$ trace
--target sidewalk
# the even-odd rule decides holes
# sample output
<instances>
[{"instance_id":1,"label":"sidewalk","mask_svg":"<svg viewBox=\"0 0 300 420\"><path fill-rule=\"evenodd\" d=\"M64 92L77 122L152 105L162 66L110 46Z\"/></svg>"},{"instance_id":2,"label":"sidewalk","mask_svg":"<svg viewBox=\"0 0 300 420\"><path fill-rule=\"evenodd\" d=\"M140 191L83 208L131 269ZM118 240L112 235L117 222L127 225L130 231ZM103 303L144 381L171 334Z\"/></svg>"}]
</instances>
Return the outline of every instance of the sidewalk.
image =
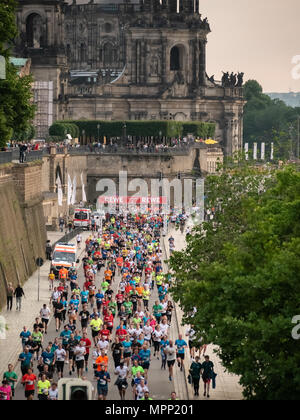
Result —
<instances>
[{"instance_id":1,"label":"sidewalk","mask_svg":"<svg viewBox=\"0 0 300 420\"><path fill-rule=\"evenodd\" d=\"M213 345L209 345L207 348L206 354L210 356L210 360L214 363L214 370L217 374L216 381L216 389L210 391L210 400L242 400L243 397L242 393L243 389L239 382L239 376L226 372L214 350L218 348ZM176 250L181 251L185 246L185 234L181 234L180 230L171 229L165 238L164 238L166 253L169 259L169 248L168 239L172 236L174 237ZM201 378L200 385L200 397L194 397L194 391L192 386L188 384L187 380L183 383L182 378L180 382L176 384L179 385L179 390L176 386L176 390L180 399L181 388L186 385L188 392L188 400L200 399L203 400L203 383ZM183 313L179 306L176 303L176 314L179 326L179 330L185 340L188 342L187 338L185 334L189 326L181 326ZM187 348L185 362L185 380L188 375L188 370L192 362L190 356L189 351ZM200 362L204 361L203 356L201 356Z\"/></svg>"},{"instance_id":2,"label":"sidewalk","mask_svg":"<svg viewBox=\"0 0 300 420\"><path fill-rule=\"evenodd\" d=\"M16 300L14 298L12 311L7 311L5 306L0 313L0 315L5 318L8 329L6 332L6 339L2 340L0 338L0 377L2 381L3 374L7 369L9 362L16 366L15 370L20 380L21 371L20 371L20 363L17 363L18 357L22 350L21 341L19 336L24 326L26 326L32 333L32 327L36 318L39 314L40 310L44 304L49 305L50 295L48 277L50 269L50 261L45 261L43 266L40 269L40 299L38 302L38 270L31 276L23 286L23 288L25 295L22 300L22 306L21 311L16 311ZM60 239L65 234L60 232L47 232L48 238L52 244ZM84 247L82 244L82 252L84 251Z\"/></svg>"}]
</instances>

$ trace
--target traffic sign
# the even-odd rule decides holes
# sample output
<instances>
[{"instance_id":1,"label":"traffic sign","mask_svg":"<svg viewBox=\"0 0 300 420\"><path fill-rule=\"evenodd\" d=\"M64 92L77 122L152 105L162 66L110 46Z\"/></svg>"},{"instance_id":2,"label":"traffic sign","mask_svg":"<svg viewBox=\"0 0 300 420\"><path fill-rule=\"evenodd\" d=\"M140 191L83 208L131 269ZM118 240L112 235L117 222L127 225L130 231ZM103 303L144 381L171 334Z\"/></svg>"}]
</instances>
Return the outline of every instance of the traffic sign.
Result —
<instances>
[{"instance_id":1,"label":"traffic sign","mask_svg":"<svg viewBox=\"0 0 300 420\"><path fill-rule=\"evenodd\" d=\"M36 260L36 264L38 267L42 267L44 263L43 259L41 258L37 258Z\"/></svg>"}]
</instances>

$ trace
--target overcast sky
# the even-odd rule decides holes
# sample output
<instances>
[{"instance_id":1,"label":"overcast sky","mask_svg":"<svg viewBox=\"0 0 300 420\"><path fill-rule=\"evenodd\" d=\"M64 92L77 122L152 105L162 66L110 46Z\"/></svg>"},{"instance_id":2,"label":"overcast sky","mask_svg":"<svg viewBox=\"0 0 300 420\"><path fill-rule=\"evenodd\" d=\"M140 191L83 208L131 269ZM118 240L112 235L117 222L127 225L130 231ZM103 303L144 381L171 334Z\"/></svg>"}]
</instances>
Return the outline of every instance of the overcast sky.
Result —
<instances>
[{"instance_id":1,"label":"overcast sky","mask_svg":"<svg viewBox=\"0 0 300 420\"><path fill-rule=\"evenodd\" d=\"M300 91L300 80L294 80L291 73L296 64L292 64L292 58L300 54L300 0L200 0L203 17L207 16L211 26L212 33L208 35L207 54L207 68L209 75L215 74L215 79L220 80L223 71L244 71L246 80L254 78L262 84L265 92L277 92Z\"/></svg>"}]
</instances>

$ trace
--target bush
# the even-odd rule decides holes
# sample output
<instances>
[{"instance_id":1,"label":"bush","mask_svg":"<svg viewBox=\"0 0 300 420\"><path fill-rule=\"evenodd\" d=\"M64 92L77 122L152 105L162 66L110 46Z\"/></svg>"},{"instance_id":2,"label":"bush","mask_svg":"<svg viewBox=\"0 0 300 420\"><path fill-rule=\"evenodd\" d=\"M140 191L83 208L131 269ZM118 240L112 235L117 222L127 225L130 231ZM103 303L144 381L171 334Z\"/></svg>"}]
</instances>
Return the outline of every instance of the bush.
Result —
<instances>
[{"instance_id":1,"label":"bush","mask_svg":"<svg viewBox=\"0 0 300 420\"><path fill-rule=\"evenodd\" d=\"M70 134L73 138L78 138L79 136L79 130L77 125L69 122L55 122L49 129L49 135L52 136L59 137L60 140L64 140L66 138L66 134Z\"/></svg>"},{"instance_id":2,"label":"bush","mask_svg":"<svg viewBox=\"0 0 300 420\"><path fill-rule=\"evenodd\" d=\"M194 136L199 137L205 139L209 138L213 138L215 134L215 125L214 123L194 122L189 122L187 123L183 123L183 135L185 136L189 134L193 134Z\"/></svg>"},{"instance_id":3,"label":"bush","mask_svg":"<svg viewBox=\"0 0 300 420\"><path fill-rule=\"evenodd\" d=\"M183 136L181 135L191 134L205 138L214 136L215 129L215 125L211 123L195 122L186 123L175 121L161 121L157 120L145 121L125 121L126 125L126 135L140 137L158 137L161 131L161 136L169 138ZM86 136L94 138L98 138L98 130L97 125L100 124L99 133L100 137L106 136L107 138L116 137L122 137L124 132L124 121L65 121L57 122L50 128L54 127L49 134L54 135L58 135L57 132L65 134L61 126L65 127L67 125L76 126L78 132L77 137L84 131Z\"/></svg>"}]
</instances>

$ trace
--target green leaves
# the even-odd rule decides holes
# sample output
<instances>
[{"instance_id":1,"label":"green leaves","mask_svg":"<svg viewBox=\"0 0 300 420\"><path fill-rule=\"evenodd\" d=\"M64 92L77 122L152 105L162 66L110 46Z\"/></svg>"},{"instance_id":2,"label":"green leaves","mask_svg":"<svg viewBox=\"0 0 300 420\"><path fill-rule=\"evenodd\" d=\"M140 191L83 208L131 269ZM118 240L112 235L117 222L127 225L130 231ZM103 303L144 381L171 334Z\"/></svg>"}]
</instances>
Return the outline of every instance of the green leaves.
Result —
<instances>
[{"instance_id":1,"label":"green leaves","mask_svg":"<svg viewBox=\"0 0 300 420\"><path fill-rule=\"evenodd\" d=\"M16 137L20 136L25 131L29 130L32 119L33 121L35 110L35 106L32 102L32 92L31 88L32 78L28 76L20 78L15 67L7 60L7 74L5 80L0 80L0 117L0 132L4 133L0 138L0 146L5 146L7 141L9 140L12 135L12 131L14 131Z\"/></svg>"},{"instance_id":2,"label":"green leaves","mask_svg":"<svg viewBox=\"0 0 300 420\"><path fill-rule=\"evenodd\" d=\"M198 335L219 346L219 355L226 369L241 376L241 383L244 387L244 396L248 399L298 399L300 394L300 356L299 343L291 337L292 326L291 319L300 312L299 300L300 294L300 174L291 168L279 172L263 173L256 173L246 168L236 169L230 173L224 172L221 176L208 178L206 186L207 207L216 207L216 213L214 221L205 223L206 237L198 227L182 253L174 253L170 260L170 265L175 274L175 283L172 289L174 296L186 314L185 321L193 324ZM198 308L195 318L189 315L193 307Z\"/></svg>"}]
</instances>

